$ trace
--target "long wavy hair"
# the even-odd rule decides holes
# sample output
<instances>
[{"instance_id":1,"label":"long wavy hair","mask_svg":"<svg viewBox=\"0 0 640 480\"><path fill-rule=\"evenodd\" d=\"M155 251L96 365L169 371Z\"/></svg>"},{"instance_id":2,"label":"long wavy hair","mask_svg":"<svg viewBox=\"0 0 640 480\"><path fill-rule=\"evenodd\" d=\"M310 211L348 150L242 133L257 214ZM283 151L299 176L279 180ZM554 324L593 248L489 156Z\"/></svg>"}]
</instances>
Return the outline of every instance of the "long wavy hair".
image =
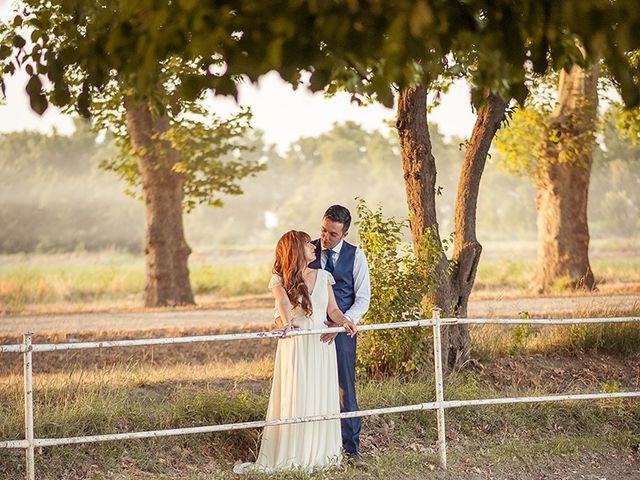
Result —
<instances>
[{"instance_id":1,"label":"long wavy hair","mask_svg":"<svg viewBox=\"0 0 640 480\"><path fill-rule=\"evenodd\" d=\"M309 263L305 257L305 246L311 239L307 233L300 231L291 230L283 235L279 240L276 247L273 273L279 275L283 280L283 285L291 303L294 308L300 306L307 316L311 316L312 310L310 295L309 291L303 277L303 272Z\"/></svg>"}]
</instances>

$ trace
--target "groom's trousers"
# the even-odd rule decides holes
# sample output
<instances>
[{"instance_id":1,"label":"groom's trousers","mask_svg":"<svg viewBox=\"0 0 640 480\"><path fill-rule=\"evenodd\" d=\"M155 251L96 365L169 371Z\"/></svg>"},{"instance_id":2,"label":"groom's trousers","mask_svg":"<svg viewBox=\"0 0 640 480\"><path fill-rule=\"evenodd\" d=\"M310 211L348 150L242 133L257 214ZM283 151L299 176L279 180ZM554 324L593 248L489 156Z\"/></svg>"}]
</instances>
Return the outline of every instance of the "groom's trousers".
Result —
<instances>
[{"instance_id":1,"label":"groom's trousers","mask_svg":"<svg viewBox=\"0 0 640 480\"><path fill-rule=\"evenodd\" d=\"M356 342L356 337L350 337L345 333L339 333L335 339L338 367L338 378L341 391L341 412L350 412L358 410L355 387ZM361 426L361 418L359 417L341 419L341 429L343 446L348 455L354 457L358 457L360 450L360 442L359 437Z\"/></svg>"}]
</instances>

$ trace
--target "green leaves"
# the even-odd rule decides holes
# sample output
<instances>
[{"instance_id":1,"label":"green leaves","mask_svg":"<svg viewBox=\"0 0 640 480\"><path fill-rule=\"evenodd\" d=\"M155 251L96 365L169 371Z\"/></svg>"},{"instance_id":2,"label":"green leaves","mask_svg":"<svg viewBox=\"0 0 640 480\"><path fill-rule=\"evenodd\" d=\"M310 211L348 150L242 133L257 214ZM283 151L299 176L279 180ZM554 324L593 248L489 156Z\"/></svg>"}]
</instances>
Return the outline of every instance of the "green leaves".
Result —
<instances>
[{"instance_id":1,"label":"green leaves","mask_svg":"<svg viewBox=\"0 0 640 480\"><path fill-rule=\"evenodd\" d=\"M170 129L159 136L158 140L165 141L180 154L180 160L170 167L173 171L182 175L185 179L184 192L184 208L189 212L198 204L207 204L211 206L223 206L220 194L237 195L243 193L237 181L264 170L266 166L254 161L244 161L241 153L248 148L242 143L242 138L249 127L251 116L250 111L244 110L227 120L222 120L202 110L196 115L197 109L191 107L189 117L185 116L172 120Z\"/></svg>"},{"instance_id":2,"label":"green leaves","mask_svg":"<svg viewBox=\"0 0 640 480\"><path fill-rule=\"evenodd\" d=\"M42 84L40 80L38 75L34 75L30 77L30 78L26 86L26 91L29 96L31 108L37 113L41 115L45 112L48 107L48 103L47 99L43 93L42 88Z\"/></svg>"},{"instance_id":3,"label":"green leaves","mask_svg":"<svg viewBox=\"0 0 640 480\"><path fill-rule=\"evenodd\" d=\"M423 303L425 295L433 291L435 267L441 254L428 231L423 238L425 252L421 258L416 258L409 245L403 242L403 237L408 227L408 220L398 220L392 217L385 218L380 207L373 211L368 208L364 200L360 199L356 210L360 219L357 223L361 247L365 251L369 264L372 292L371 304L363 323L381 323L405 321L425 318L429 307ZM430 366L431 335L429 330L405 330L373 331L359 340L358 353L359 368L373 376L395 376L419 373Z\"/></svg>"},{"instance_id":4,"label":"green leaves","mask_svg":"<svg viewBox=\"0 0 640 480\"><path fill-rule=\"evenodd\" d=\"M12 41L12 45L17 48L19 49L23 48L26 44L26 40L20 35L16 34L13 38Z\"/></svg>"},{"instance_id":5,"label":"green leaves","mask_svg":"<svg viewBox=\"0 0 640 480\"><path fill-rule=\"evenodd\" d=\"M640 38L635 33L640 22L640 11L627 1L587 0L568 4L539 0L487 4L486 0L471 0L463 2L438 2L403 0L383 3L376 0L357 2L261 2L238 0L229 3L184 1L159 3L137 2L110 3L107 9L102 1L88 0L83 2L26 0L24 8L11 25L8 44L19 51L26 46L20 31L30 31L33 40L55 57L61 70L72 68L88 82L89 95L115 76L132 81L142 98L149 100L158 83L159 67L174 55L186 62L198 62L216 55L228 62L228 69L214 85L221 94L237 94L233 76L245 76L254 81L271 70L277 70L285 80L296 84L299 70L313 71L312 88L319 91L336 81L351 93L370 95L389 107L393 102L393 89L436 81L439 76L458 73L447 70L450 59L455 57L478 91L489 89L503 96L511 95L522 101L525 81L531 67L541 74L550 62L557 69L585 61L575 47L576 38L584 40L589 60L606 54L606 64L620 85L623 98L630 105L640 104L640 82L624 55L631 50L640 48ZM181 95L192 101L203 91L214 86L212 77L179 75ZM356 75L347 75L344 70L355 70ZM72 94L70 101L81 98Z\"/></svg>"},{"instance_id":6,"label":"green leaves","mask_svg":"<svg viewBox=\"0 0 640 480\"><path fill-rule=\"evenodd\" d=\"M207 78L202 75L190 74L181 78L181 83L179 90L180 95L187 101L193 101L199 97L204 89L207 87L208 82Z\"/></svg>"},{"instance_id":7,"label":"green leaves","mask_svg":"<svg viewBox=\"0 0 640 480\"><path fill-rule=\"evenodd\" d=\"M89 87L86 81L85 83L82 84L82 88L80 93L77 98L76 102L76 107L77 111L82 117L87 119L91 117L90 104L91 106L91 97L89 91ZM59 95L64 96L63 91Z\"/></svg>"},{"instance_id":8,"label":"green leaves","mask_svg":"<svg viewBox=\"0 0 640 480\"><path fill-rule=\"evenodd\" d=\"M12 51L10 47L6 45L0 45L0 60L4 60L5 59L11 55Z\"/></svg>"}]
</instances>

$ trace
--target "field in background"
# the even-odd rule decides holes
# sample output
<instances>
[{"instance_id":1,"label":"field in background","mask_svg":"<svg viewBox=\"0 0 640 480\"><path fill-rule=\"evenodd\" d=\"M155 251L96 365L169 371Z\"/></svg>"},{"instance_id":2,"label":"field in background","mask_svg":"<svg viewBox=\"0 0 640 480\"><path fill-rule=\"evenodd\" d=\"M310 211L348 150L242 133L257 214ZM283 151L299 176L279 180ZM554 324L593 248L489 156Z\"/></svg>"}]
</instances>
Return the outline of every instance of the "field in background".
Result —
<instances>
[{"instance_id":1,"label":"field in background","mask_svg":"<svg viewBox=\"0 0 640 480\"><path fill-rule=\"evenodd\" d=\"M79 252L59 254L20 254L0 256L0 313L42 312L116 308L121 309L140 307L143 303L144 279L144 259L140 256L110 250L99 252ZM205 306L222 299L252 296L268 296L267 286L269 280L273 253L271 247L247 249L221 248L207 252L194 252L190 261L192 287L198 303ZM528 284L535 267L535 242L489 243L485 245L473 295L477 298L529 295ZM640 293L640 239L593 241L591 247L591 261L602 291L608 294Z\"/></svg>"}]
</instances>

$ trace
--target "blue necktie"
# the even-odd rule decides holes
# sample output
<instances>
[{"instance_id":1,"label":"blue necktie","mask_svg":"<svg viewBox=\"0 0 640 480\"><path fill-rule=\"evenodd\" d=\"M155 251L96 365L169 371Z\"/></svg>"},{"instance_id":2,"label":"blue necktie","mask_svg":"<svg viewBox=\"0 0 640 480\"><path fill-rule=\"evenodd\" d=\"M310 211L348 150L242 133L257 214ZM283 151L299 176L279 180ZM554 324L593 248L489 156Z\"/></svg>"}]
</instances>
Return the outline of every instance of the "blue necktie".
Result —
<instances>
[{"instance_id":1,"label":"blue necktie","mask_svg":"<svg viewBox=\"0 0 640 480\"><path fill-rule=\"evenodd\" d=\"M334 251L330 249L325 250L327 257L326 263L324 269L330 273L332 274L334 272L334 268L333 255Z\"/></svg>"}]
</instances>

